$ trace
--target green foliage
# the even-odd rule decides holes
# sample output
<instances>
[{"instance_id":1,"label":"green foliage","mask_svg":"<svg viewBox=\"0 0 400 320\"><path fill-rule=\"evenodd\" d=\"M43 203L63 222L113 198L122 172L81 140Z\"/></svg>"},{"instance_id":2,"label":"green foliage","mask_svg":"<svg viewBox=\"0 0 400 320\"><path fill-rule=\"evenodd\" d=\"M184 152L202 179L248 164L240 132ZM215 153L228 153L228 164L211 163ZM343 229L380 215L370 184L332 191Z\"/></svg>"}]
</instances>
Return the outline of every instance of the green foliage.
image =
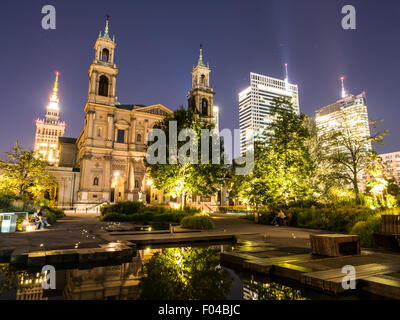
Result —
<instances>
[{"instance_id":1,"label":"green foliage","mask_svg":"<svg viewBox=\"0 0 400 320\"><path fill-rule=\"evenodd\" d=\"M303 295L301 291L287 286L272 282L266 283L256 282L258 281L245 281L249 289L255 296L256 300L307 300Z\"/></svg>"},{"instance_id":2,"label":"green foliage","mask_svg":"<svg viewBox=\"0 0 400 320\"><path fill-rule=\"evenodd\" d=\"M163 121L155 125L153 129L160 129L165 133L167 141L165 146L160 146L165 149L167 157L166 164L151 164L146 161L147 168L150 168L150 174L156 188L173 197L177 197L182 196L184 201L187 194L200 194L208 196L216 192L222 183L227 171L225 165L219 164L202 164L200 158L198 164L190 163L184 164L179 161L175 164L170 162L169 156L170 145L169 136L169 121L176 121L178 133L185 129L189 129L194 130L197 134L197 140L194 138L188 141L178 141L177 147L177 151L182 150L182 147L188 144L192 147L198 146L197 150L198 152L201 145L201 129L212 129L212 126L206 122L199 121L194 112L182 107L174 112L173 116L166 117ZM209 150L211 155L212 144L210 141ZM154 144L159 141L149 144L149 148ZM223 153L221 150L220 154L223 160ZM221 139L221 149L223 144Z\"/></svg>"},{"instance_id":3,"label":"green foliage","mask_svg":"<svg viewBox=\"0 0 400 320\"><path fill-rule=\"evenodd\" d=\"M356 203L359 204L360 190L359 183L360 185L359 177L360 173L365 170L369 172L372 176L381 176L381 159L374 151L370 150L371 142L382 144L384 136L388 134L387 130L377 133L372 136L363 136L355 135L353 130L354 128L349 126L348 115L345 111L342 111L340 117L334 130L325 133L323 139L327 147L327 151L325 157L330 164L331 170L328 175L331 179L339 181L345 186L351 184L353 188L354 196ZM374 129L377 130L377 125L379 121L372 121L371 124Z\"/></svg>"},{"instance_id":4,"label":"green foliage","mask_svg":"<svg viewBox=\"0 0 400 320\"><path fill-rule=\"evenodd\" d=\"M184 228L193 229L205 230L209 230L214 228L214 224L212 219L208 216L202 215L197 215L193 216L187 216L183 218L181 222L181 226Z\"/></svg>"},{"instance_id":5,"label":"green foliage","mask_svg":"<svg viewBox=\"0 0 400 320\"><path fill-rule=\"evenodd\" d=\"M221 300L226 299L232 284L232 280L228 272L220 267L220 264L218 252L210 248L175 248L171 249L165 249L161 252L156 252L149 261L145 264L146 276L141 279L139 286L141 290L141 299L150 300Z\"/></svg>"},{"instance_id":6,"label":"green foliage","mask_svg":"<svg viewBox=\"0 0 400 320\"><path fill-rule=\"evenodd\" d=\"M56 223L57 219L57 216L52 212L45 209L41 212L43 212L43 216L46 218L48 223L52 225Z\"/></svg>"},{"instance_id":7,"label":"green foliage","mask_svg":"<svg viewBox=\"0 0 400 320\"><path fill-rule=\"evenodd\" d=\"M64 211L61 209L45 206L41 208L43 209L43 210L48 212L55 216L58 219L64 217L65 215Z\"/></svg>"},{"instance_id":8,"label":"green foliage","mask_svg":"<svg viewBox=\"0 0 400 320\"><path fill-rule=\"evenodd\" d=\"M3 197L5 196L1 197L0 198L0 209L1 211L5 211L9 208L11 207L11 199L8 197Z\"/></svg>"},{"instance_id":9,"label":"green foliage","mask_svg":"<svg viewBox=\"0 0 400 320\"><path fill-rule=\"evenodd\" d=\"M279 98L274 100L273 114L276 120L269 125L264 133L267 137L267 143L259 144L255 144L255 164L254 171L248 176L234 177L234 182L238 187L233 189L239 189L239 196L248 203L256 206L269 204L269 206L286 205L299 199L307 199L312 195L313 191L311 187L310 179L313 175L314 167L306 141L310 138L310 132L307 125L308 118L304 115L298 115L293 111L292 104L288 99Z\"/></svg>"},{"instance_id":10,"label":"green foliage","mask_svg":"<svg viewBox=\"0 0 400 320\"><path fill-rule=\"evenodd\" d=\"M183 218L187 216L192 216L199 213L199 209L186 207L182 209L173 209L169 207L149 206L145 206L141 203L134 202L130 204L126 202L119 206L119 203L112 206L107 206L102 212L102 221L129 222L139 222L144 223L155 222L159 222L180 223ZM125 212L122 208L129 208ZM121 209L118 211L111 211L114 209Z\"/></svg>"},{"instance_id":11,"label":"green foliage","mask_svg":"<svg viewBox=\"0 0 400 320\"><path fill-rule=\"evenodd\" d=\"M382 215L378 214L371 217L370 217L365 221L360 221L356 223L353 227L350 232L352 234L359 235L360 237L360 241L362 246L368 247L372 247L374 243L373 242L373 234L379 232L381 228L381 222L382 224L381 216Z\"/></svg>"},{"instance_id":12,"label":"green foliage","mask_svg":"<svg viewBox=\"0 0 400 320\"><path fill-rule=\"evenodd\" d=\"M145 207L143 203L138 201L125 201L123 202L119 202L115 204L111 205L108 205L101 207L101 214L104 215L111 212L122 214L126 214L126 215L138 213L142 211Z\"/></svg>"},{"instance_id":13,"label":"green foliage","mask_svg":"<svg viewBox=\"0 0 400 320\"><path fill-rule=\"evenodd\" d=\"M39 199L48 193L53 200L55 196L56 181L49 171L47 162L41 160L36 157L33 151L27 152L22 150L17 141L11 153L7 153L10 161L0 160L0 194L10 196L14 196L31 199Z\"/></svg>"}]
</instances>

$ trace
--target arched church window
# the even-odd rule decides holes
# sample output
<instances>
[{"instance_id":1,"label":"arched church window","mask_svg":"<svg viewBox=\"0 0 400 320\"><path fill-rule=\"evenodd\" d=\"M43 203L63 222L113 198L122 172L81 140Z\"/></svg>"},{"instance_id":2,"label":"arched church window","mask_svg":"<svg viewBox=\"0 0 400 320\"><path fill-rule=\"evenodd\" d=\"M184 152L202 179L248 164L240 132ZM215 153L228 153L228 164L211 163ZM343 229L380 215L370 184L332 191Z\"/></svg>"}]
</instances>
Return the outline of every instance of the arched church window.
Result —
<instances>
[{"instance_id":1,"label":"arched church window","mask_svg":"<svg viewBox=\"0 0 400 320\"><path fill-rule=\"evenodd\" d=\"M110 54L108 49L103 49L102 52L101 56L101 60L105 62L109 62Z\"/></svg>"},{"instance_id":2,"label":"arched church window","mask_svg":"<svg viewBox=\"0 0 400 320\"><path fill-rule=\"evenodd\" d=\"M142 138L141 134L138 134L137 137L137 142L142 142Z\"/></svg>"},{"instance_id":3,"label":"arched church window","mask_svg":"<svg viewBox=\"0 0 400 320\"><path fill-rule=\"evenodd\" d=\"M207 99L203 98L202 101L202 114L204 115L208 115L208 103Z\"/></svg>"},{"instance_id":4,"label":"arched church window","mask_svg":"<svg viewBox=\"0 0 400 320\"><path fill-rule=\"evenodd\" d=\"M103 75L103 76L100 77L99 86L99 95L107 97L108 95L109 81L107 77Z\"/></svg>"},{"instance_id":5,"label":"arched church window","mask_svg":"<svg viewBox=\"0 0 400 320\"><path fill-rule=\"evenodd\" d=\"M99 178L97 177L95 177L93 181L93 186L98 186L99 184Z\"/></svg>"},{"instance_id":6,"label":"arched church window","mask_svg":"<svg viewBox=\"0 0 400 320\"><path fill-rule=\"evenodd\" d=\"M206 86L206 82L205 75L201 75L201 84L202 86Z\"/></svg>"},{"instance_id":7,"label":"arched church window","mask_svg":"<svg viewBox=\"0 0 400 320\"><path fill-rule=\"evenodd\" d=\"M135 180L135 187L136 189L140 188L139 181L137 180Z\"/></svg>"}]
</instances>

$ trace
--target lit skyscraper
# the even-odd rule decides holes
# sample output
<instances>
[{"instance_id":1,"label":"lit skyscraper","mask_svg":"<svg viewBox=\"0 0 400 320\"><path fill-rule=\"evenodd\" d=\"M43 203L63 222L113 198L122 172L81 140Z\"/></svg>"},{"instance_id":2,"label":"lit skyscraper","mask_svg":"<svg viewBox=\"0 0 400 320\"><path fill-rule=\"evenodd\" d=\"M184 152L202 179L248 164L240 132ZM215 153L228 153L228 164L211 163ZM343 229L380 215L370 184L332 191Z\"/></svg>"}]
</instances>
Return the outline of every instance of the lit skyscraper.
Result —
<instances>
[{"instance_id":1,"label":"lit skyscraper","mask_svg":"<svg viewBox=\"0 0 400 320\"><path fill-rule=\"evenodd\" d=\"M344 77L340 78L342 85L342 99L330 105L324 107L316 111L315 115L316 124L319 135L322 135L333 132L346 131L345 135L349 135L352 139L357 140L364 145L363 149L367 151L372 149L369 139L370 135L369 121L365 95L365 92L362 93L356 96L350 94L346 94L343 83Z\"/></svg>"},{"instance_id":2,"label":"lit skyscraper","mask_svg":"<svg viewBox=\"0 0 400 320\"><path fill-rule=\"evenodd\" d=\"M240 146L242 155L251 147L250 136L253 131L255 142L262 141L266 138L263 133L268 124L274 120L271 108L274 98L282 97L291 99L293 103L293 107L295 112L299 113L298 86L289 83L287 72L287 63L286 66L286 76L285 80L278 79L254 73L250 73L250 86L239 93L239 118L241 137Z\"/></svg>"}]
</instances>

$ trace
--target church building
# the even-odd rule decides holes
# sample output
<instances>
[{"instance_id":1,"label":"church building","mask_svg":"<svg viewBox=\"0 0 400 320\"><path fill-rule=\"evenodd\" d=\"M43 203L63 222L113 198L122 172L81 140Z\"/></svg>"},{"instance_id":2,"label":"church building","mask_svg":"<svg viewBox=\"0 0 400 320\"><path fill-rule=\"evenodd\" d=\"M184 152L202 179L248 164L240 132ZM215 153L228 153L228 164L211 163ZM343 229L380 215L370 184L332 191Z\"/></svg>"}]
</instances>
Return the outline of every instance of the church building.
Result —
<instances>
[{"instance_id":1,"label":"church building","mask_svg":"<svg viewBox=\"0 0 400 320\"><path fill-rule=\"evenodd\" d=\"M83 129L77 139L60 137L58 145L58 151L60 155L58 166L50 169L58 182L58 202L59 206L66 209L87 210L97 210L103 204L127 200L132 201L141 201L149 203L168 203L170 199L161 192L152 188L152 182L148 179L144 162L146 156L147 140L147 134L157 122L174 113L161 104L151 105L119 104L116 95L116 88L118 69L114 61L116 45L115 38L111 38L109 32L109 22L107 18L104 34L100 33L94 47L94 59L89 69L89 81L88 98L84 110L86 115ZM192 70L193 88L188 94L189 108L196 109L200 119L207 121L213 121L213 101L214 91L209 85L209 79L210 69L203 64L201 48L198 65Z\"/></svg>"}]
</instances>

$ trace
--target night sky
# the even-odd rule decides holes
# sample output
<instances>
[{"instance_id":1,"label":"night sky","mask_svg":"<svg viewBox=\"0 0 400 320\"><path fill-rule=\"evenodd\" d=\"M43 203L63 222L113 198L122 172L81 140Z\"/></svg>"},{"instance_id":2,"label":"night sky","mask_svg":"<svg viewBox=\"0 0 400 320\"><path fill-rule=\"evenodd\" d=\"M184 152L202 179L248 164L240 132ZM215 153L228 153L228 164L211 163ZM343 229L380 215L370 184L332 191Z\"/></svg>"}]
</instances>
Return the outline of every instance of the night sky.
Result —
<instances>
[{"instance_id":1,"label":"night sky","mask_svg":"<svg viewBox=\"0 0 400 320\"><path fill-rule=\"evenodd\" d=\"M249 73L254 72L284 79L283 64L288 62L290 82L299 84L300 111L312 117L315 110L340 98L340 75L346 75L346 91L356 94L366 91L370 120L385 119L382 128L390 131L391 135L385 139L385 146L375 149L379 152L400 151L399 91L400 57L400 1L354 0L277 0L273 1L263 0L205 0L163 1L91 0L78 1L2 0L0 28L2 46L0 88L1 118L0 123L0 154L9 151L17 139L25 149L33 149L36 118L43 118L57 69L60 73L61 119L67 123L66 137L78 137L84 122L84 110L88 89L88 70L94 56L94 45L100 30L104 30L106 13L110 14L110 34L117 36L116 62L120 71L117 81L117 95L121 104L162 104L173 110L187 104L186 95L191 86L191 71L198 58L200 42L204 48L204 59L212 67L211 83L216 93L215 102L221 109L221 128L238 128L238 93L249 85ZM357 30L342 30L341 25L341 8L347 4L355 5L357 12ZM57 30L43 30L41 8L47 4L55 5L57 12Z\"/></svg>"}]
</instances>

